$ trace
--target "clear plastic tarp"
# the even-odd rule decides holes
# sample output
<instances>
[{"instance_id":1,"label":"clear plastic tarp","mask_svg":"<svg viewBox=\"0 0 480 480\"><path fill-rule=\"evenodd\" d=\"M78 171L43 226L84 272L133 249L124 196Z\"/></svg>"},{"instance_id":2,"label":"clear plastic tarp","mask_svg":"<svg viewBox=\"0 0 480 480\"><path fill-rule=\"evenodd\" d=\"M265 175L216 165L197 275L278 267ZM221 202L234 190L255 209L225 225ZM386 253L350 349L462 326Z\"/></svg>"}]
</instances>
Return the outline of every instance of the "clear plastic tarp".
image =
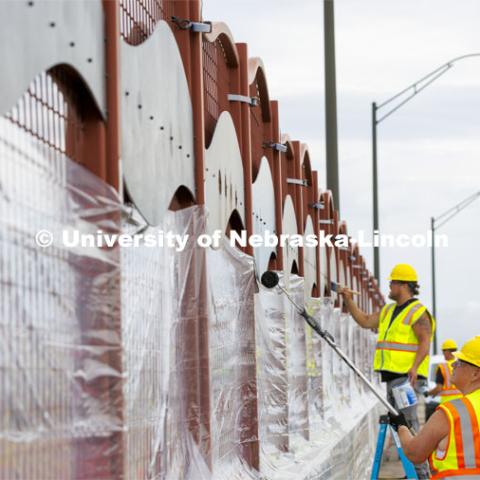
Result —
<instances>
[{"instance_id":1,"label":"clear plastic tarp","mask_svg":"<svg viewBox=\"0 0 480 480\"><path fill-rule=\"evenodd\" d=\"M120 248L64 247L59 240L63 232L93 234L100 230L113 233L120 231L120 204L114 191L89 172L60 153L47 148L8 120L0 117L0 281L1 287L0 316L0 479L24 479L111 478L122 473L122 405ZM54 243L46 248L38 245L49 243L49 232Z\"/></svg>"},{"instance_id":2,"label":"clear plastic tarp","mask_svg":"<svg viewBox=\"0 0 480 480\"><path fill-rule=\"evenodd\" d=\"M235 479L368 478L379 410L375 398L306 323L286 296L277 289L267 290L255 279L253 259L224 241L217 250L199 247L195 239L205 231L206 212L199 205L166 214L161 226L147 227L135 207L124 205L113 190L96 177L60 153L46 149L6 119L0 119L0 340L0 479ZM341 348L375 381L371 373L374 335L357 327L349 316L336 309L329 298L306 298L302 277L280 274L281 284L298 305L306 307L322 326L333 334ZM94 236L100 231L131 236L161 231L189 236L185 249L149 247L65 246L59 239L77 232ZM35 237L41 230L52 232L53 245L41 247L46 237Z\"/></svg>"},{"instance_id":3,"label":"clear plastic tarp","mask_svg":"<svg viewBox=\"0 0 480 480\"><path fill-rule=\"evenodd\" d=\"M260 471L264 478L275 479L314 478L360 479L369 477L380 409L375 396L363 387L359 380L328 345L308 326L284 294L262 287L256 298L257 363L259 400ZM295 275L284 276L279 272L280 284L294 301L314 316L322 328L332 333L341 349L361 364L371 362L375 339L371 332L359 329L348 315L339 313L330 298L309 298L305 305L303 299L303 279ZM378 379L370 374L371 379L378 385Z\"/></svg>"},{"instance_id":4,"label":"clear plastic tarp","mask_svg":"<svg viewBox=\"0 0 480 480\"><path fill-rule=\"evenodd\" d=\"M161 230L189 237L184 251L178 252L168 247L160 248L142 247L122 249L122 328L124 353L123 358L124 368L125 478L209 478L208 453L210 442L208 419L202 412L208 410L209 398L208 385L209 381L207 344L208 338L208 324L205 282L205 250L196 245L195 238L205 227L203 210L199 207L192 207L176 213L168 212ZM144 227L142 217L135 210L124 220L123 231L133 234ZM149 227L142 232L147 235L159 229Z\"/></svg>"}]
</instances>

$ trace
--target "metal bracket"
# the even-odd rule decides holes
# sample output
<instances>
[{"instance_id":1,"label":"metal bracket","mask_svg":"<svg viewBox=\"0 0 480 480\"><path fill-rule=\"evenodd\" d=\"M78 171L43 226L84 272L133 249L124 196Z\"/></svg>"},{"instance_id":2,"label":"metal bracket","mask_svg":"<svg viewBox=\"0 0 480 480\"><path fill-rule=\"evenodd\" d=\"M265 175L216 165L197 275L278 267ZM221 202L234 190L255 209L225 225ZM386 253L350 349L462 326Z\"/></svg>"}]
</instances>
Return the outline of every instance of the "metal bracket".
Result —
<instances>
[{"instance_id":1,"label":"metal bracket","mask_svg":"<svg viewBox=\"0 0 480 480\"><path fill-rule=\"evenodd\" d=\"M236 101L249 104L251 106L257 106L258 104L258 99L255 97L251 97L238 94L228 94L227 98L228 98L229 101Z\"/></svg>"},{"instance_id":2,"label":"metal bracket","mask_svg":"<svg viewBox=\"0 0 480 480\"><path fill-rule=\"evenodd\" d=\"M332 225L334 224L334 220L326 220L320 219L319 222L319 224L325 224Z\"/></svg>"},{"instance_id":3,"label":"metal bracket","mask_svg":"<svg viewBox=\"0 0 480 480\"><path fill-rule=\"evenodd\" d=\"M273 148L271 149L284 153L288 152L287 151L287 146L280 143L273 143L265 142L267 143L263 143L263 148Z\"/></svg>"},{"instance_id":4,"label":"metal bracket","mask_svg":"<svg viewBox=\"0 0 480 480\"><path fill-rule=\"evenodd\" d=\"M193 22L187 19L181 19L175 16L171 17L172 22L176 24L180 29L185 30L190 30L196 33L212 33L212 22Z\"/></svg>"},{"instance_id":5,"label":"metal bracket","mask_svg":"<svg viewBox=\"0 0 480 480\"><path fill-rule=\"evenodd\" d=\"M308 183L307 180L301 179L291 178L287 178L287 183L290 184L294 184L304 186L304 187L308 187Z\"/></svg>"},{"instance_id":6,"label":"metal bracket","mask_svg":"<svg viewBox=\"0 0 480 480\"><path fill-rule=\"evenodd\" d=\"M319 210L323 210L325 207L324 203L316 202L317 203L312 203L308 205L311 209L312 208Z\"/></svg>"}]
</instances>

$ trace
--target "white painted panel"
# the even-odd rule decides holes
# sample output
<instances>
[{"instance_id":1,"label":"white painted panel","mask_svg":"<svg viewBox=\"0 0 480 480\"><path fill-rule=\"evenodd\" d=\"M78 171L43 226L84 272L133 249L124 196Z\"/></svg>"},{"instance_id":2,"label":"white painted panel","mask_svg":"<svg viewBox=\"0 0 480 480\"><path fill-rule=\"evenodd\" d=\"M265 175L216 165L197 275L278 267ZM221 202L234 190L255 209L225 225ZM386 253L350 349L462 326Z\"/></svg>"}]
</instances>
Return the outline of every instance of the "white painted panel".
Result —
<instances>
[{"instance_id":1,"label":"white painted panel","mask_svg":"<svg viewBox=\"0 0 480 480\"><path fill-rule=\"evenodd\" d=\"M340 274L339 283L344 286L347 286L346 280L346 276L344 272L345 265L342 259L339 262L339 266Z\"/></svg>"},{"instance_id":2,"label":"white painted panel","mask_svg":"<svg viewBox=\"0 0 480 480\"><path fill-rule=\"evenodd\" d=\"M218 119L211 143L205 154L205 170L204 174L205 182L206 205L208 210L207 219L207 233L212 234L216 230L225 231L232 212L237 209L244 225L245 220L243 163L235 129L231 115L227 112L223 112Z\"/></svg>"},{"instance_id":3,"label":"white painted panel","mask_svg":"<svg viewBox=\"0 0 480 480\"><path fill-rule=\"evenodd\" d=\"M101 0L52 1L44 0L36 0L31 2L17 0L13 1L0 1L0 63L2 67L0 78L0 114L7 112L16 104L17 100L28 88L34 77L41 72L61 63L70 64L82 76L90 90L102 114L106 114L105 85L105 67L104 16Z\"/></svg>"},{"instance_id":4,"label":"white painted panel","mask_svg":"<svg viewBox=\"0 0 480 480\"><path fill-rule=\"evenodd\" d=\"M351 275L352 271L350 266L348 264L346 267L346 285L350 288L354 287L353 286L352 279L351 280Z\"/></svg>"},{"instance_id":5,"label":"white painted panel","mask_svg":"<svg viewBox=\"0 0 480 480\"><path fill-rule=\"evenodd\" d=\"M290 195L287 195L285 199L283 208L282 225L283 234L293 235L298 233L295 213L293 201ZM288 276L291 270L293 262L295 261L298 267L298 247L294 246L286 245L283 251L284 270L286 275Z\"/></svg>"},{"instance_id":6,"label":"white painted panel","mask_svg":"<svg viewBox=\"0 0 480 480\"><path fill-rule=\"evenodd\" d=\"M304 268L305 290L305 298L310 298L313 286L316 282L316 248L308 247L304 247ZM314 235L314 231L312 219L308 214L305 226L304 239L309 235Z\"/></svg>"},{"instance_id":7,"label":"white painted panel","mask_svg":"<svg viewBox=\"0 0 480 480\"><path fill-rule=\"evenodd\" d=\"M266 157L262 157L259 170L255 181L252 186L253 206L253 233L262 235L267 231L271 233L276 233L275 222L275 205L274 190L272 174L268 161ZM257 272L260 275L267 270L270 257L272 252L276 253L276 247L261 246L254 249L254 255Z\"/></svg>"},{"instance_id":8,"label":"white painted panel","mask_svg":"<svg viewBox=\"0 0 480 480\"><path fill-rule=\"evenodd\" d=\"M336 258L335 254L334 249L330 249L330 257L329 261L330 265L330 280L333 282L338 283L338 279L336 265ZM338 297L336 293L332 291L331 296L334 300Z\"/></svg>"},{"instance_id":9,"label":"white painted panel","mask_svg":"<svg viewBox=\"0 0 480 480\"><path fill-rule=\"evenodd\" d=\"M122 166L127 189L137 207L150 225L159 225L176 191L182 184L194 193L194 165L192 108L187 81L180 53L174 36L166 22L160 20L151 36L139 46L132 46L122 41L121 54L121 72Z\"/></svg>"},{"instance_id":10,"label":"white painted panel","mask_svg":"<svg viewBox=\"0 0 480 480\"><path fill-rule=\"evenodd\" d=\"M325 288L327 287L328 281L328 267L327 248L324 246L320 246L320 283L321 281L320 287L320 291L322 297L325 293Z\"/></svg>"},{"instance_id":11,"label":"white painted panel","mask_svg":"<svg viewBox=\"0 0 480 480\"><path fill-rule=\"evenodd\" d=\"M349 286L347 284L345 272L345 266L344 262L340 258L339 263L339 268L340 272L339 277L339 283L343 286ZM339 296L340 308L343 304L343 297Z\"/></svg>"}]
</instances>

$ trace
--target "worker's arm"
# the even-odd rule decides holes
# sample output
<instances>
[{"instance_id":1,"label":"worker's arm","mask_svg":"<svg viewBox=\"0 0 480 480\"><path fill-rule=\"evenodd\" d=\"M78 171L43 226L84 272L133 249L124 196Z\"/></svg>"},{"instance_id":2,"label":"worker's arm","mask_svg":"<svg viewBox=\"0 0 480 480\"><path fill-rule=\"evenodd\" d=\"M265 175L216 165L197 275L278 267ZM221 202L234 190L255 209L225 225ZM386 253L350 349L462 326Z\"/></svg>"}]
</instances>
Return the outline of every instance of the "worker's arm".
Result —
<instances>
[{"instance_id":1,"label":"worker's arm","mask_svg":"<svg viewBox=\"0 0 480 480\"><path fill-rule=\"evenodd\" d=\"M432 326L430 318L426 311L415 323L412 327L419 343L414 362L411 368L408 372L408 376L411 384L415 385L417 378L417 370L422 362L429 353L432 334Z\"/></svg>"},{"instance_id":2,"label":"worker's arm","mask_svg":"<svg viewBox=\"0 0 480 480\"><path fill-rule=\"evenodd\" d=\"M434 388L427 392L427 396L435 397L437 395L442 391L443 387L443 385L441 384L436 384L436 386Z\"/></svg>"},{"instance_id":3,"label":"worker's arm","mask_svg":"<svg viewBox=\"0 0 480 480\"><path fill-rule=\"evenodd\" d=\"M398 427L398 432L404 453L411 462L415 464L420 464L427 460L430 455L444 438L448 436L449 432L449 423L445 413L441 410L437 410L430 418L418 434L414 436L410 433L409 429L404 426Z\"/></svg>"},{"instance_id":4,"label":"worker's arm","mask_svg":"<svg viewBox=\"0 0 480 480\"><path fill-rule=\"evenodd\" d=\"M444 382L445 382L440 366L438 366L436 372L436 379L435 377L436 386L427 393L427 396L431 396L433 397L439 394L443 389Z\"/></svg>"},{"instance_id":5,"label":"worker's arm","mask_svg":"<svg viewBox=\"0 0 480 480\"><path fill-rule=\"evenodd\" d=\"M379 312L371 314L367 314L360 309L353 300L353 296L350 290L346 288L337 288L337 293L343 296L345 305L347 309L354 319L361 327L366 328L377 328L379 324Z\"/></svg>"}]
</instances>

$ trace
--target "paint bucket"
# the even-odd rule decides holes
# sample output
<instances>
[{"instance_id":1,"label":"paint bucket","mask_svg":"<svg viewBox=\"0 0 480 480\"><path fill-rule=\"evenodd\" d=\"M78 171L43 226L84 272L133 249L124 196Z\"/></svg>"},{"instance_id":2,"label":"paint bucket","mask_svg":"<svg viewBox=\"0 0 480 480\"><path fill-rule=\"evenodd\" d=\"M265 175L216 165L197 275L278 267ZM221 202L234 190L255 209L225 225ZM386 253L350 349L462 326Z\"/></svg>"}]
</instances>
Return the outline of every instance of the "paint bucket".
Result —
<instances>
[{"instance_id":1,"label":"paint bucket","mask_svg":"<svg viewBox=\"0 0 480 480\"><path fill-rule=\"evenodd\" d=\"M392 393L395 400L395 404L397 408L401 410L412 406L417 404L417 397L413 388L407 379L405 382L392 388Z\"/></svg>"}]
</instances>

